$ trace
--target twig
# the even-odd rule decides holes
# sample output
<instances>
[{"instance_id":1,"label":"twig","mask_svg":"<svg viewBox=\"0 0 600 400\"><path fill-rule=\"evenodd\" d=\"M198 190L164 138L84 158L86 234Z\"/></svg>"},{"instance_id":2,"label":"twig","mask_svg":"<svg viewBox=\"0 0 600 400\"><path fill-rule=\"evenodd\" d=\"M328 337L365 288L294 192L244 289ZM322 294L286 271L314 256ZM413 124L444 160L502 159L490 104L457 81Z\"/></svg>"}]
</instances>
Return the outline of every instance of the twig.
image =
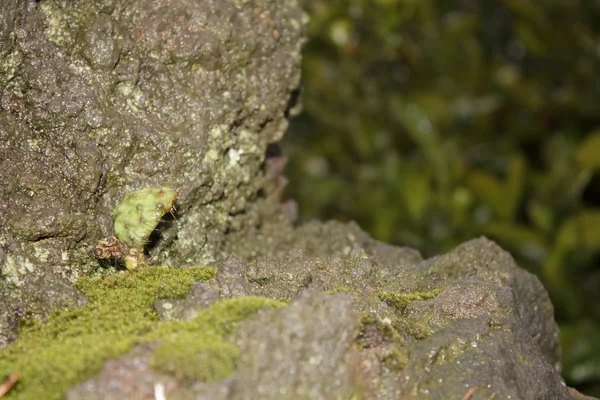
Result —
<instances>
[{"instance_id":1,"label":"twig","mask_svg":"<svg viewBox=\"0 0 600 400\"><path fill-rule=\"evenodd\" d=\"M461 399L464 400L469 400L473 394L474 394L475 390L474 388L470 388L463 398Z\"/></svg>"},{"instance_id":2,"label":"twig","mask_svg":"<svg viewBox=\"0 0 600 400\"><path fill-rule=\"evenodd\" d=\"M10 391L10 390L17 382L19 378L18 374L13 372L9 377L4 383L0 384L0 397L3 397L6 393Z\"/></svg>"}]
</instances>

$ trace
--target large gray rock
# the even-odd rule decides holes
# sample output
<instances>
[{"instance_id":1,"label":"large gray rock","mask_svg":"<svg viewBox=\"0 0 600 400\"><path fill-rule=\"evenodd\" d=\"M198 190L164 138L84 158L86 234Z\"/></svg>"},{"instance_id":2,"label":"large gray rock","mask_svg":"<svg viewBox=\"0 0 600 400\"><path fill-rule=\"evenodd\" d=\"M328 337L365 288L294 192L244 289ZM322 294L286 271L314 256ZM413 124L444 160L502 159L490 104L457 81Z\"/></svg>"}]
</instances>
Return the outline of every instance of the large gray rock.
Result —
<instances>
[{"instance_id":1,"label":"large gray rock","mask_svg":"<svg viewBox=\"0 0 600 400\"><path fill-rule=\"evenodd\" d=\"M0 227L0 346L11 340L11 321L27 312L40 317L52 309L41 300L50 297L37 282L42 281L69 288L69 282L98 266L92 251L99 238L112 234L111 211L127 191L155 185L170 185L181 189L177 221L163 224L158 238L152 238L151 262L172 265L211 263L223 257L228 232L234 233L262 223L264 205L283 183L265 161L267 147L281 138L287 125L286 115L291 94L299 84L299 60L306 17L294 0L173 0L113 0L74 2L66 0L0 0L0 209L3 215ZM62 308L82 300L69 289L52 301Z\"/></svg>"},{"instance_id":2,"label":"large gray rock","mask_svg":"<svg viewBox=\"0 0 600 400\"><path fill-rule=\"evenodd\" d=\"M223 297L264 296L276 299L293 299L287 308L262 310L239 325L229 340L240 349L241 355L233 374L214 383L175 381L169 375L157 378L161 382L171 382L169 395L184 399L343 399L354 398L377 399L462 399L470 393L473 399L504 398L531 400L578 399L580 395L566 387L560 375L558 332L549 298L537 278L517 267L510 255L489 240L482 238L465 243L450 253L423 261L417 252L376 242L358 229L355 224L309 223L274 242L273 256L245 262L233 257L224 261L215 280ZM129 365L142 349L138 349L106 367L102 374L72 390L70 400L97 398L112 378L111 398L131 396L131 382L148 382L137 393L149 393L152 382L145 379L147 366L143 363L122 377L115 376L114 370ZM215 289L214 284L195 287L189 300L169 302L169 316L159 311L166 300L155 305L164 319L198 315ZM290 243L302 243L304 249L290 249ZM151 360L152 349L142 351Z\"/></svg>"}]
</instances>

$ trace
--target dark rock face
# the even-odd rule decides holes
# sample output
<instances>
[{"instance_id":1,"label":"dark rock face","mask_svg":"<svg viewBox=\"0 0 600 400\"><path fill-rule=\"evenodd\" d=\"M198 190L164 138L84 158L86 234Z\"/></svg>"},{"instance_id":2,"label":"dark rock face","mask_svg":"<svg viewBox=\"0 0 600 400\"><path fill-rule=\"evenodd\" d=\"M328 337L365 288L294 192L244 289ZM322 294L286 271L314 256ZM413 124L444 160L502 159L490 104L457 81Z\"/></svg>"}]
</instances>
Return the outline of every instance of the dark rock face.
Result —
<instances>
[{"instance_id":1,"label":"dark rock face","mask_svg":"<svg viewBox=\"0 0 600 400\"><path fill-rule=\"evenodd\" d=\"M553 309L547 294L536 277L518 268L510 255L488 240L480 239L465 243L451 253L418 263L414 263L416 255L396 247L396 258L386 257L387 246L378 246L364 237L362 244L371 245L370 255L358 246L324 259L307 257L302 251L293 251L285 258L263 259L236 267L237 275L228 267L216 276L221 286L244 288L230 293L234 295L258 295L276 298L291 298L307 288L328 292L342 292L351 297L356 310L363 316L363 327L358 342L363 348L364 363L374 359L373 370L377 384L365 387L363 395L369 398L395 399L410 393L418 398L462 398L471 386L481 398L570 399L570 395L560 376L559 365L560 356L557 327L553 319ZM345 234L355 238L360 236L340 224L321 225L321 236L310 234L311 240L320 239L321 247L332 244L331 239ZM302 243L303 232L300 228L294 241ZM314 230L315 226L305 228L304 232Z\"/></svg>"},{"instance_id":2,"label":"dark rock face","mask_svg":"<svg viewBox=\"0 0 600 400\"><path fill-rule=\"evenodd\" d=\"M280 239L272 251L288 254L244 262L233 257L224 261L215 280L222 298L258 295L277 299L292 298L290 305L279 310L265 309L240 324L230 339L240 350L241 355L233 375L218 382L173 382L168 376L160 382L171 382L169 395L192 399L347 399L352 397L370 399L460 399L471 391L474 398L553 399L575 399L575 393L567 388L560 376L558 337L551 304L545 290L534 276L517 267L509 254L487 239L477 239L464 244L450 253L423 261L415 251L380 244L366 236L355 225L329 222L309 224ZM190 299L176 302L168 318L197 313L211 301L216 301L214 285L195 286ZM107 369L98 377L74 389L71 398L96 398L85 388L100 387L112 373ZM128 381L135 381L135 374L127 373L127 380L116 378L129 391ZM304 243L306 250L288 249L291 242ZM130 363L131 354L116 363ZM139 366L140 382L146 370Z\"/></svg>"},{"instance_id":3,"label":"dark rock face","mask_svg":"<svg viewBox=\"0 0 600 400\"><path fill-rule=\"evenodd\" d=\"M242 231L261 222L261 213L246 214L279 189L276 178L265 175L264 164L267 146L281 138L286 127L290 94L298 86L300 54L305 18L295 1L183 0L112 0L85 2L0 0L0 192L3 220L0 229L1 292L16 301L0 314L0 331L5 331L10 315L28 310L39 316L44 314L35 298L45 297L26 282L41 277L62 286L96 265L92 251L97 240L112 233L111 211L128 191L149 186L168 185L182 189L177 223L163 223L160 238L152 238L151 261L171 265L202 264L221 259L228 232ZM72 296L64 305L75 303L77 296ZM0 346L9 339L0 333Z\"/></svg>"}]
</instances>

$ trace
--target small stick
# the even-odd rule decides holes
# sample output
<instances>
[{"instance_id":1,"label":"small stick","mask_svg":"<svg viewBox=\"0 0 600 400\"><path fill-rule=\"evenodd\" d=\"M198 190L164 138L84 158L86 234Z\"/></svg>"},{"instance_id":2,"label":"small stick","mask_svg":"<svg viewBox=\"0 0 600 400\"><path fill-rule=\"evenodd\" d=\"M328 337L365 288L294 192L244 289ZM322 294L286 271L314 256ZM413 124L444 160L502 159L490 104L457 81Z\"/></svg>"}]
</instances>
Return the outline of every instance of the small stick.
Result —
<instances>
[{"instance_id":1,"label":"small stick","mask_svg":"<svg viewBox=\"0 0 600 400\"><path fill-rule=\"evenodd\" d=\"M11 389L17 382L19 378L18 374L13 372L9 377L4 383L0 384L0 397L3 397L7 392L11 390Z\"/></svg>"},{"instance_id":2,"label":"small stick","mask_svg":"<svg viewBox=\"0 0 600 400\"><path fill-rule=\"evenodd\" d=\"M473 394L474 394L475 390L474 388L470 388L463 398L461 399L464 400L469 400Z\"/></svg>"}]
</instances>

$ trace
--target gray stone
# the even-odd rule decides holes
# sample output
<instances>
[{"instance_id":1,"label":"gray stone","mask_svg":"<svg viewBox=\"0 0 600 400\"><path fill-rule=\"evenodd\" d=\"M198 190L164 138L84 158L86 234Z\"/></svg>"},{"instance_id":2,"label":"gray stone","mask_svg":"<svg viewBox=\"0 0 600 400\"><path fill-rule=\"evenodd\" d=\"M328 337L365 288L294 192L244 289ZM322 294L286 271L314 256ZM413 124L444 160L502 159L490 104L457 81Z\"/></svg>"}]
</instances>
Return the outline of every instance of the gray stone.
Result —
<instances>
[{"instance_id":1,"label":"gray stone","mask_svg":"<svg viewBox=\"0 0 600 400\"><path fill-rule=\"evenodd\" d=\"M249 2L238 0L111 0L79 2L64 0L0 0L0 210L4 216L0 228L0 296L17 299L0 310L0 345L15 336L10 317L27 312L36 317L45 317L47 307L36 300L49 297L26 281L41 278L66 286L82 274L99 272L93 249L98 239L112 234L111 211L128 191L151 186L168 185L181 189L176 222L168 219L150 239L150 262L174 266L206 264L224 259L229 233L242 232L263 224L267 213L277 214L281 163L265 163L267 147L280 139L286 129L290 95L299 85L300 48L303 42L306 17L295 1L262 0ZM71 290L64 293L65 306L77 304L77 293Z\"/></svg>"},{"instance_id":2,"label":"gray stone","mask_svg":"<svg viewBox=\"0 0 600 400\"><path fill-rule=\"evenodd\" d=\"M287 309L264 311L244 322L240 328L236 342L242 353L237 370L231 381L231 394L228 399L244 400L257 399L316 399L351 398L354 393L354 367L350 361L354 339L358 331L359 318L353 308L349 297L343 294L327 296L312 290L300 292Z\"/></svg>"},{"instance_id":3,"label":"gray stone","mask_svg":"<svg viewBox=\"0 0 600 400\"><path fill-rule=\"evenodd\" d=\"M190 320L196 318L200 312L215 302L220 298L218 286L214 283L206 282L192 284L191 293L186 299L161 299L154 302L154 307L160 318L164 320Z\"/></svg>"},{"instance_id":4,"label":"gray stone","mask_svg":"<svg viewBox=\"0 0 600 400\"><path fill-rule=\"evenodd\" d=\"M168 395L183 399L337 399L360 398L389 400L404 399L460 399L470 393L475 398L502 398L542 400L585 398L566 386L560 375L558 338L549 298L537 278L516 266L510 255L489 240L482 238L465 243L450 253L422 261L413 252L376 244L353 225L329 223L318 228L316 224L294 231L291 235L312 235L311 239L296 237L298 243L321 243L307 250L293 249L281 258L276 256L245 262L232 257L223 263L220 284L231 288L233 282L244 290L242 294L292 300L287 308L264 309L239 324L229 339L241 352L232 375L215 382L174 382ZM114 377L116 387L122 386L121 397L129 397L130 381L146 382L144 392L151 388L143 362L124 378ZM111 375L106 368L100 376L76 388L73 393L85 393L82 388L101 388ZM354 246L348 251L344 239L349 233L370 251ZM293 237L282 237L274 249L274 255L295 241ZM131 353L112 364L114 370L131 364ZM221 290L221 297L241 297L240 290ZM204 298L209 288L196 286L196 297ZM152 348L144 350L150 358ZM398 254L396 262L389 254Z\"/></svg>"}]
</instances>

